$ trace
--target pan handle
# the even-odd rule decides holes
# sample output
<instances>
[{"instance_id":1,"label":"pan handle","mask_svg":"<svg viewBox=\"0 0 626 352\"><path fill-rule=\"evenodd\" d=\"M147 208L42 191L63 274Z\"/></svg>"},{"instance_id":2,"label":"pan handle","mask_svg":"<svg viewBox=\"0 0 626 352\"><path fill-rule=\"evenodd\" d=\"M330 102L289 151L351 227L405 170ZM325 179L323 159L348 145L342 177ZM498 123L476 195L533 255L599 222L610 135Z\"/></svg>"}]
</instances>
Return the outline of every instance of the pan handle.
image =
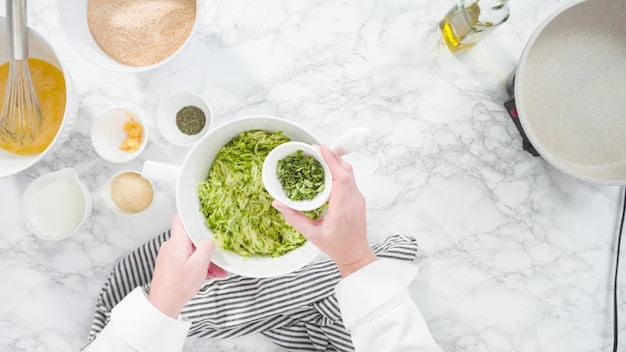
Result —
<instances>
[{"instance_id":1,"label":"pan handle","mask_svg":"<svg viewBox=\"0 0 626 352\"><path fill-rule=\"evenodd\" d=\"M519 120L519 116L516 107L515 100L514 98L504 103L506 109L522 137L522 146L525 151L531 154L536 157L540 155L531 143L524 131L521 124Z\"/></svg>"},{"instance_id":2,"label":"pan handle","mask_svg":"<svg viewBox=\"0 0 626 352\"><path fill-rule=\"evenodd\" d=\"M531 154L536 157L540 155L531 143L524 131L521 124L519 120L519 115L516 106L514 92L515 74L514 70L509 76L506 82L506 89L509 96L509 100L503 104L514 124L522 137L522 146L525 151Z\"/></svg>"}]
</instances>

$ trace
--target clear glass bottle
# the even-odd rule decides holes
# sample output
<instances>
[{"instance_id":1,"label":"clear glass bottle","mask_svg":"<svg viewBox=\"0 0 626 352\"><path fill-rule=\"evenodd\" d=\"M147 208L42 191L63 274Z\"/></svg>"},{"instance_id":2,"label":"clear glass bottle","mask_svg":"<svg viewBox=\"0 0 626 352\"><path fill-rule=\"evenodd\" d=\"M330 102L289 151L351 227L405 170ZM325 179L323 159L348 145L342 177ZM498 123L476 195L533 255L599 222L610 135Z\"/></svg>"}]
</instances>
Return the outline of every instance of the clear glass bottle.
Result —
<instances>
[{"instance_id":1,"label":"clear glass bottle","mask_svg":"<svg viewBox=\"0 0 626 352\"><path fill-rule=\"evenodd\" d=\"M450 50L455 51L465 48L474 44L484 37L508 19L510 12L508 4L508 0L457 0L456 4L444 17L439 24L444 40Z\"/></svg>"}]
</instances>

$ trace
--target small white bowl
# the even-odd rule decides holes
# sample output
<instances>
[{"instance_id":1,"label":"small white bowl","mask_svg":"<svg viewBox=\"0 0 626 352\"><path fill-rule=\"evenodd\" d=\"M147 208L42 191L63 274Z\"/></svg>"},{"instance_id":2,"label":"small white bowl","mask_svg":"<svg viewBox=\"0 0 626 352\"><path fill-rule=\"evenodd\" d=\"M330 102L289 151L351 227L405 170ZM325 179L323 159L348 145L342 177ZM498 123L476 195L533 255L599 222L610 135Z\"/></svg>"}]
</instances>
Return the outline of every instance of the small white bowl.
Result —
<instances>
[{"instance_id":1,"label":"small white bowl","mask_svg":"<svg viewBox=\"0 0 626 352\"><path fill-rule=\"evenodd\" d=\"M213 124L213 116L211 107L205 99L197 93L191 92L181 92L172 95L165 99L160 105L157 111L157 125L160 132L167 140L176 145L181 146L190 146L194 144L204 136L211 128ZM194 106L202 110L205 115L206 121L204 128L198 133L194 135L188 135L180 131L176 123L176 118L178 111L187 106Z\"/></svg>"},{"instance_id":2,"label":"small white bowl","mask_svg":"<svg viewBox=\"0 0 626 352\"><path fill-rule=\"evenodd\" d=\"M99 155L104 159L110 162L117 163L121 163L130 161L137 157L144 150L148 140L147 131L146 127L139 115L129 109L120 107L114 107L106 110L99 115L95 120L92 126L91 133L91 140L94 148ZM127 136L123 128L125 122L130 121L129 113L138 122L142 124L143 128L140 147L135 152L128 152L120 149L120 145L126 140Z\"/></svg>"},{"instance_id":3,"label":"small white bowl","mask_svg":"<svg viewBox=\"0 0 626 352\"><path fill-rule=\"evenodd\" d=\"M37 236L45 240L56 241L64 239L68 237L80 228L91 214L92 206L90 193L86 186L79 180L75 170L71 168L65 168L60 170L46 174L36 179L28 186L23 194L21 207L24 220L29 229Z\"/></svg>"},{"instance_id":4,"label":"small white bowl","mask_svg":"<svg viewBox=\"0 0 626 352\"><path fill-rule=\"evenodd\" d=\"M141 211L133 212L120 208L113 200L112 191L114 182L118 177L128 173L140 175L143 178L140 172L132 170L124 170L119 172L118 172L108 179L104 185L101 190L101 195L104 201L111 210L115 213L119 215L126 216L134 216L140 214L144 212L150 208L154 202L155 194L154 188L154 184L149 180L144 178L150 185L152 189L152 198L148 206Z\"/></svg>"},{"instance_id":5,"label":"small white bowl","mask_svg":"<svg viewBox=\"0 0 626 352\"><path fill-rule=\"evenodd\" d=\"M322 156L318 150L309 144L298 142L289 142L280 145L272 150L265 159L262 170L262 178L266 189L273 198L293 209L301 211L308 211L317 209L324 205L330 198L332 183L332 176L328 167ZM284 190L277 174L277 163L286 157L294 154L299 150L303 150L303 156L312 156L321 164L324 169L324 190L313 199L309 200L293 201L285 194Z\"/></svg>"}]
</instances>

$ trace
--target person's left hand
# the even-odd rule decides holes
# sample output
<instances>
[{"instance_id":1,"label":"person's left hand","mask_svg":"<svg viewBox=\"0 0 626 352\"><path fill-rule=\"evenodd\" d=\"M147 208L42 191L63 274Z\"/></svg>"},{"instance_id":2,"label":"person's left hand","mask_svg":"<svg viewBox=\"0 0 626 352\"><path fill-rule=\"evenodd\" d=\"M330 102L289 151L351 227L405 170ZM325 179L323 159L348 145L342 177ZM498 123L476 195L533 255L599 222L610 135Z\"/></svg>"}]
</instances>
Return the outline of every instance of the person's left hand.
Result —
<instances>
[{"instance_id":1,"label":"person's left hand","mask_svg":"<svg viewBox=\"0 0 626 352\"><path fill-rule=\"evenodd\" d=\"M198 291L207 278L216 277L223 277L227 275L226 271L211 262L211 256L216 245L210 240L204 240L196 247L191 241L184 228L178 215L174 215L172 220L171 235L170 239L163 243L157 257L149 297L150 303L161 312L176 319L184 306Z\"/></svg>"}]
</instances>

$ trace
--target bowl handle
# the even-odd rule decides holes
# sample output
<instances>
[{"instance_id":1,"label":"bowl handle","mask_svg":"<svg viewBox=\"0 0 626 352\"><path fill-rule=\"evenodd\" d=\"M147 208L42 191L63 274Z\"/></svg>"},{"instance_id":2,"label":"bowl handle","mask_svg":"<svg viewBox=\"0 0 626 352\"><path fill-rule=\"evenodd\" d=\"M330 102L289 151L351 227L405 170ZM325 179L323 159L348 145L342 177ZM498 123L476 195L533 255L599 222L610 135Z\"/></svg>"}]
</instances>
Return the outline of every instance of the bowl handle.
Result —
<instances>
[{"instance_id":1,"label":"bowl handle","mask_svg":"<svg viewBox=\"0 0 626 352\"><path fill-rule=\"evenodd\" d=\"M361 126L352 129L348 131L338 138L338 139L331 148L332 151L338 155L341 156L354 152L358 150L368 143L369 135L369 130L365 127Z\"/></svg>"},{"instance_id":2,"label":"bowl handle","mask_svg":"<svg viewBox=\"0 0 626 352\"><path fill-rule=\"evenodd\" d=\"M155 182L163 181L167 182L176 183L181 168L177 165L159 162L151 161L149 160L144 162L141 174L145 178Z\"/></svg>"}]
</instances>

